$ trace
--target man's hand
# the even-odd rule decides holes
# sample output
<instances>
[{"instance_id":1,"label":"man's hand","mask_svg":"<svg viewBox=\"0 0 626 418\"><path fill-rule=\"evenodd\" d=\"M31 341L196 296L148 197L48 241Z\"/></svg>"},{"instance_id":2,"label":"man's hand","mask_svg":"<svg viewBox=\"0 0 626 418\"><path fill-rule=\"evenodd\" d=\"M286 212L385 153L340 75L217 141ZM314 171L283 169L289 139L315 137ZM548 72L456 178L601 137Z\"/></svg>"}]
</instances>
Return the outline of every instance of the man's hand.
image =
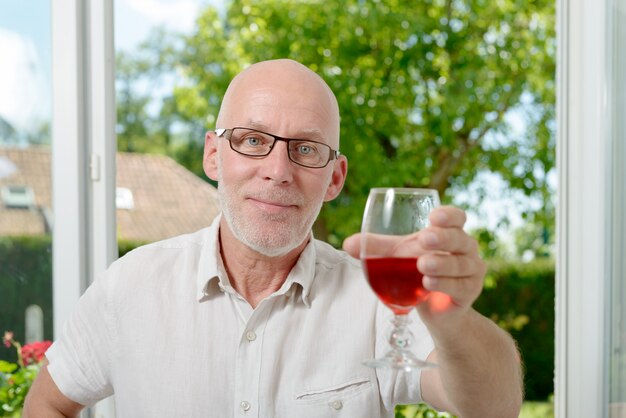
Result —
<instances>
[{"instance_id":1,"label":"man's hand","mask_svg":"<svg viewBox=\"0 0 626 418\"><path fill-rule=\"evenodd\" d=\"M435 344L435 349L426 360L437 363L439 367L423 371L421 383L423 399L431 405L464 417L518 417L522 399L521 371L518 353L513 340L490 320L470 308L481 292L487 265L479 258L477 242L462 230L466 219L465 212L453 207L438 207L430 215L431 226L415 234L398 239L383 236L375 243L385 255L399 257L418 257L417 267L424 275L423 286L432 292L417 307L420 316L429 330ZM343 248L353 256L358 258L360 251L360 235L356 234L345 240Z\"/></svg>"},{"instance_id":2,"label":"man's hand","mask_svg":"<svg viewBox=\"0 0 626 418\"><path fill-rule=\"evenodd\" d=\"M435 327L453 325L454 319L461 316L468 310L479 295L483 286L483 279L486 272L486 265L479 256L477 242L462 230L466 220L465 213L458 208L447 206L434 209L430 215L431 226L417 233L397 241L382 238L378 244L382 247L388 247L387 255L399 257L418 256L418 268L424 275L423 286L432 292L427 299L418 306L418 310L426 325ZM360 250L360 234L356 234L346 239L343 246L348 253L358 258Z\"/></svg>"}]
</instances>

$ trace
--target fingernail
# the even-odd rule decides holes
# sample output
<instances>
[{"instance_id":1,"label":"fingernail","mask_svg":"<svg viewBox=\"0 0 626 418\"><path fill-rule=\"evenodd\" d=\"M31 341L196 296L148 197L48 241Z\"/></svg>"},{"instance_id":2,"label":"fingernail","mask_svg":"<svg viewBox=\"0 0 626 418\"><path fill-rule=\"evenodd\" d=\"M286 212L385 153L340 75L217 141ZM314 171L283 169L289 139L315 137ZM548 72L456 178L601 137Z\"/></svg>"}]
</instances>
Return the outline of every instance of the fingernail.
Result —
<instances>
[{"instance_id":1,"label":"fingernail","mask_svg":"<svg viewBox=\"0 0 626 418\"><path fill-rule=\"evenodd\" d=\"M427 232L424 236L425 243L432 246L433 245L437 245L439 240L438 239L437 235L431 232Z\"/></svg>"},{"instance_id":2,"label":"fingernail","mask_svg":"<svg viewBox=\"0 0 626 418\"><path fill-rule=\"evenodd\" d=\"M428 276L424 276L423 285L429 290L433 290L437 288L438 283L438 279Z\"/></svg>"},{"instance_id":3,"label":"fingernail","mask_svg":"<svg viewBox=\"0 0 626 418\"><path fill-rule=\"evenodd\" d=\"M436 260L430 259L428 259L424 261L425 266L424 264L425 269L431 271L431 270L435 270L437 266L437 264Z\"/></svg>"},{"instance_id":4,"label":"fingernail","mask_svg":"<svg viewBox=\"0 0 626 418\"><path fill-rule=\"evenodd\" d=\"M448 218L447 214L443 211L433 211L432 214L432 219L435 223L440 224L445 224Z\"/></svg>"}]
</instances>

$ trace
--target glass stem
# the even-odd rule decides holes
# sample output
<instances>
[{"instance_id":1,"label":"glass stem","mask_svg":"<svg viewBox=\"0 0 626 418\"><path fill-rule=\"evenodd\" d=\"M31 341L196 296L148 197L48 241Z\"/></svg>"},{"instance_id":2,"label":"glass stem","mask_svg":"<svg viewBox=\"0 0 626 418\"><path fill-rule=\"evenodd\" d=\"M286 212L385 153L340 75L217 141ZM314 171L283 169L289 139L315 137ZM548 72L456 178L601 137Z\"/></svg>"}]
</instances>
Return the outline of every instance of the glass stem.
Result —
<instances>
[{"instance_id":1,"label":"glass stem","mask_svg":"<svg viewBox=\"0 0 626 418\"><path fill-rule=\"evenodd\" d=\"M396 350L402 351L409 350L412 344L414 337L408 326L411 322L407 314L403 315L395 315L393 321L394 328L390 336L390 340L389 341L392 347Z\"/></svg>"}]
</instances>

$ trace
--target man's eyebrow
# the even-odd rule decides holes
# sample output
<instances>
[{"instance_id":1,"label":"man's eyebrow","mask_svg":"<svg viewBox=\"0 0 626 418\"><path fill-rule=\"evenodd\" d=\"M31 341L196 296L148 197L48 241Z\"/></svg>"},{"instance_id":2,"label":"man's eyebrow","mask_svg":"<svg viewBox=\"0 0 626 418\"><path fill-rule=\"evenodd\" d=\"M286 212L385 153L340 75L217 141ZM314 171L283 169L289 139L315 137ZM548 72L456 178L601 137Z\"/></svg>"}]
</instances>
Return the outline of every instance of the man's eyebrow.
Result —
<instances>
[{"instance_id":1,"label":"man's eyebrow","mask_svg":"<svg viewBox=\"0 0 626 418\"><path fill-rule=\"evenodd\" d=\"M245 126L246 127L253 129L255 129L266 132L269 129L266 125L259 121L250 119Z\"/></svg>"},{"instance_id":2,"label":"man's eyebrow","mask_svg":"<svg viewBox=\"0 0 626 418\"><path fill-rule=\"evenodd\" d=\"M298 134L298 137L302 137L308 139L319 140L324 139L324 136L320 130L316 128L308 128L306 129L300 130Z\"/></svg>"},{"instance_id":3,"label":"man's eyebrow","mask_svg":"<svg viewBox=\"0 0 626 418\"><path fill-rule=\"evenodd\" d=\"M303 139L320 140L324 139L324 135L323 135L321 130L317 128L304 128L297 131L296 135L291 135L290 138ZM252 120L248 120L246 127L273 134L276 134L270 131L267 125L257 120Z\"/></svg>"}]
</instances>

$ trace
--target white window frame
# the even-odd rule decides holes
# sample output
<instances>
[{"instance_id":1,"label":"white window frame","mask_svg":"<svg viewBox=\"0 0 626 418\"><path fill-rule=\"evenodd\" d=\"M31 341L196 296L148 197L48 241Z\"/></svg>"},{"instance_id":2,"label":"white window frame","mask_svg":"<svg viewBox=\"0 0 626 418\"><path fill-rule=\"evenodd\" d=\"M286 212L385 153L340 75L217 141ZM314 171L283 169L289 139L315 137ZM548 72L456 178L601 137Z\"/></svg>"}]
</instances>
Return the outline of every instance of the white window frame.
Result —
<instances>
[{"instance_id":1,"label":"white window frame","mask_svg":"<svg viewBox=\"0 0 626 418\"><path fill-rule=\"evenodd\" d=\"M558 42L557 162L559 174L557 285L556 366L556 418L607 416L606 349L607 264L608 210L611 161L609 143L610 114L607 87L610 71L607 56L607 1L557 0ZM113 20L113 0L55 0L51 2L52 14L53 76L52 171L54 222L53 250L54 328L57 336L76 302L97 272L104 270L117 256L115 224L115 122ZM113 417L109 410L97 416Z\"/></svg>"},{"instance_id":2,"label":"white window frame","mask_svg":"<svg viewBox=\"0 0 626 418\"><path fill-rule=\"evenodd\" d=\"M608 294L610 250L611 154L611 133L612 111L609 99L609 90L611 79L611 39L608 31L610 0L591 1L583 0L557 0L558 63L557 68L557 163L559 174L557 228L556 350L555 401L555 418L608 417L607 349L608 339L607 327L610 302Z\"/></svg>"},{"instance_id":3,"label":"white window frame","mask_svg":"<svg viewBox=\"0 0 626 418\"><path fill-rule=\"evenodd\" d=\"M53 291L54 333L57 338L80 296L98 273L104 270L117 256L115 209L115 164L116 148L115 125L116 118L114 76L115 60L113 38L113 0L52 0L51 5L53 98L52 133L52 177L54 224L53 243ZM110 418L114 416L112 399L101 403L83 415Z\"/></svg>"}]
</instances>

